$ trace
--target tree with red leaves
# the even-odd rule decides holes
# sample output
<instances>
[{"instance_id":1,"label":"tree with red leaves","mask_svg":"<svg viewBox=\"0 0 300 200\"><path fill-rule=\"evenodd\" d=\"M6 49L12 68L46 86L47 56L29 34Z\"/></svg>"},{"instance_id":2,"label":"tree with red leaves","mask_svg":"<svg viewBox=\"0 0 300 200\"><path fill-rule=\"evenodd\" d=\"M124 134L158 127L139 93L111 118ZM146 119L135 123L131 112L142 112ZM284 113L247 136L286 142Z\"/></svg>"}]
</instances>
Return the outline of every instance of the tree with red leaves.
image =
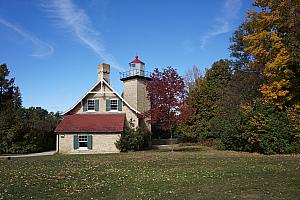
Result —
<instances>
[{"instance_id":1,"label":"tree with red leaves","mask_svg":"<svg viewBox=\"0 0 300 200\"><path fill-rule=\"evenodd\" d=\"M147 87L148 97L151 103L151 109L143 114L149 118L149 122L153 125L158 125L164 131L169 132L172 138L172 131L177 123L181 120L181 110L186 94L184 81L182 77L178 75L177 70L171 67L167 67L167 68L160 71L156 68L151 76L152 80L147 83Z\"/></svg>"}]
</instances>

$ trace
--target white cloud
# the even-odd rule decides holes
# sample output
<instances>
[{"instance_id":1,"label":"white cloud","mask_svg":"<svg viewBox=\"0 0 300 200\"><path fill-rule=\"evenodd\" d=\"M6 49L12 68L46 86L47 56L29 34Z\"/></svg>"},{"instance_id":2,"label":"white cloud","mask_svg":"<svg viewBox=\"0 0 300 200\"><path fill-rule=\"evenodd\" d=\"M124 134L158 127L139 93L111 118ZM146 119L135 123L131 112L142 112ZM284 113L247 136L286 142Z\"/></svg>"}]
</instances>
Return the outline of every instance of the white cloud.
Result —
<instances>
[{"instance_id":1,"label":"white cloud","mask_svg":"<svg viewBox=\"0 0 300 200\"><path fill-rule=\"evenodd\" d=\"M230 32L231 28L231 21L237 16L242 4L241 0L225 0L225 2L223 8L223 12L222 16L218 16L215 20L215 23L212 28L211 26L211 31L210 31L203 35L200 39L200 48L203 49L208 41L209 40L214 37L216 36Z\"/></svg>"},{"instance_id":2,"label":"white cloud","mask_svg":"<svg viewBox=\"0 0 300 200\"><path fill-rule=\"evenodd\" d=\"M43 6L50 16L54 21L57 27L62 28L74 34L77 39L83 44L89 48L93 51L105 62L110 64L114 68L118 70L125 70L121 67L120 67L114 58L105 48L104 42L101 36L100 32L96 31L92 26L91 20L84 10L80 8L71 1L73 0L54 0L52 1L45 1Z\"/></svg>"},{"instance_id":3,"label":"white cloud","mask_svg":"<svg viewBox=\"0 0 300 200\"><path fill-rule=\"evenodd\" d=\"M53 47L45 42L44 42L40 40L36 37L28 33L24 30L16 25L13 24L0 17L0 24L12 30L21 36L25 39L30 41L34 46L34 53L30 56L38 57L42 57L51 55L54 51Z\"/></svg>"},{"instance_id":4,"label":"white cloud","mask_svg":"<svg viewBox=\"0 0 300 200\"><path fill-rule=\"evenodd\" d=\"M224 10L225 8L225 14L227 18L235 18L239 12L241 8L242 3L241 0L226 0L225 3Z\"/></svg>"},{"instance_id":5,"label":"white cloud","mask_svg":"<svg viewBox=\"0 0 300 200\"><path fill-rule=\"evenodd\" d=\"M230 31L229 22L225 20L216 20L216 23L212 31L208 33L201 37L200 42L200 47L202 50L205 46L208 40L215 36L226 33Z\"/></svg>"}]
</instances>

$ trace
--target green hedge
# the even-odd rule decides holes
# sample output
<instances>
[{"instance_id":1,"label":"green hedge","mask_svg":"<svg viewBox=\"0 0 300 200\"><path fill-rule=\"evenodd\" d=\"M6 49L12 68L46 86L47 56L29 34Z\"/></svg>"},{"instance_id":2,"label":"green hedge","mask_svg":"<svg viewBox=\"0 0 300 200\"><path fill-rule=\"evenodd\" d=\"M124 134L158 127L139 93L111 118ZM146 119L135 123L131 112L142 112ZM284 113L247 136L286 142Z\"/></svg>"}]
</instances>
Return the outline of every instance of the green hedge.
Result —
<instances>
[{"instance_id":1,"label":"green hedge","mask_svg":"<svg viewBox=\"0 0 300 200\"><path fill-rule=\"evenodd\" d=\"M225 149L243 151L258 152L266 154L283 153L293 153L300 152L300 145L299 128L300 124L296 123L292 123L292 119L299 119L300 115L293 110L281 110L272 104L265 105L257 103L255 105L246 107L242 109L233 111L228 115L220 117L218 121L214 123L214 133L219 136L225 148Z\"/></svg>"}]
</instances>

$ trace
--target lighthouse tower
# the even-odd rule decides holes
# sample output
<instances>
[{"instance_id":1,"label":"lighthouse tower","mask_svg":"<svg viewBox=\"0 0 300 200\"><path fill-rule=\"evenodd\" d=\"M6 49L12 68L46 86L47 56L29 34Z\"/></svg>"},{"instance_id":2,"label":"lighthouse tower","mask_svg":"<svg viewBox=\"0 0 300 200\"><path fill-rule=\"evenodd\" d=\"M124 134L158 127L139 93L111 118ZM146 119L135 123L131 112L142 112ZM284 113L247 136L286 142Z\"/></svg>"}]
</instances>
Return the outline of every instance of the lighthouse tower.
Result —
<instances>
[{"instance_id":1,"label":"lighthouse tower","mask_svg":"<svg viewBox=\"0 0 300 200\"><path fill-rule=\"evenodd\" d=\"M120 74L121 76L120 80L123 81L124 85L124 99L134 108L140 112L142 112L146 111L150 109L150 102L147 98L147 94L146 87L147 81L151 80L150 75L150 73L145 71L145 63L140 60L139 59L137 55L134 60L129 63L129 71L124 72Z\"/></svg>"}]
</instances>

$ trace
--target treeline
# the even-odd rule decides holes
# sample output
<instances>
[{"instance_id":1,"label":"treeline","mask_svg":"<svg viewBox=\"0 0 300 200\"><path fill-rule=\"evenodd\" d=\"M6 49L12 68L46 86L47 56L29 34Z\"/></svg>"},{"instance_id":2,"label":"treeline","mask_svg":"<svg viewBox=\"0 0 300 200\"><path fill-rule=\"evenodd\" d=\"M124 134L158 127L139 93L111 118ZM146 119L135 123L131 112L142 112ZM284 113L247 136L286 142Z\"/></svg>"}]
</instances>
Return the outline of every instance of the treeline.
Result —
<instances>
[{"instance_id":1,"label":"treeline","mask_svg":"<svg viewBox=\"0 0 300 200\"><path fill-rule=\"evenodd\" d=\"M270 0L263 0L252 3L257 9L248 13L244 22L235 32L231 40L232 44L230 47L232 60L220 60L214 63L211 68L207 70L203 76L198 75L199 70L194 68L189 75L191 80L195 80L188 83L187 107L192 111L186 122L176 127L177 136L187 141L194 141L213 140L218 142L220 148L241 151L258 152L267 154L278 153L289 153L300 152L300 32L299 1L284 0L280 1Z\"/></svg>"},{"instance_id":2,"label":"treeline","mask_svg":"<svg viewBox=\"0 0 300 200\"><path fill-rule=\"evenodd\" d=\"M38 152L55 149L55 139L56 141L54 130L60 118L59 113L53 113L41 108L37 107L26 108L22 107L22 102L19 88L15 86L13 78L9 79L9 70L5 63L0 66L0 153L25 153Z\"/></svg>"}]
</instances>

